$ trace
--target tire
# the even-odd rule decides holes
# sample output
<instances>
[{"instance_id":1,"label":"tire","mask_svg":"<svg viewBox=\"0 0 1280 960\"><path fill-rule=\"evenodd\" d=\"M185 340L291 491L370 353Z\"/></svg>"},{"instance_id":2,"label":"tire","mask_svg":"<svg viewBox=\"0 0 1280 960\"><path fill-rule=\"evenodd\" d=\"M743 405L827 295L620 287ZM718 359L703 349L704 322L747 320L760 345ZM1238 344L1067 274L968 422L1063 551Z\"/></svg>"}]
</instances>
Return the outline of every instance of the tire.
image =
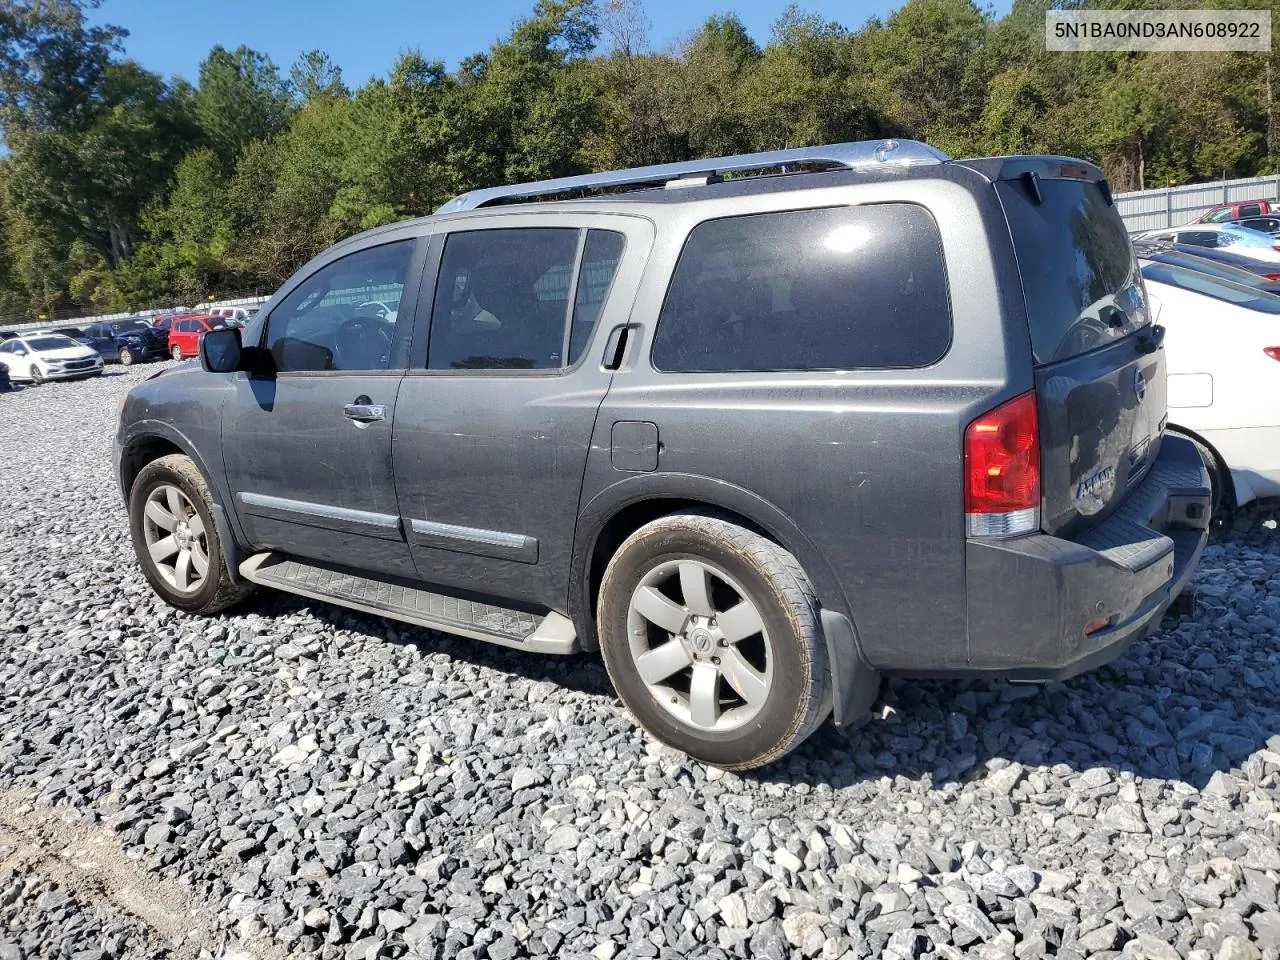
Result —
<instances>
[{"instance_id":1,"label":"tire","mask_svg":"<svg viewBox=\"0 0 1280 960\"><path fill-rule=\"evenodd\" d=\"M183 360L183 354L180 345L175 344L170 351L171 358L175 361L179 361Z\"/></svg>"},{"instance_id":2,"label":"tire","mask_svg":"<svg viewBox=\"0 0 1280 960\"><path fill-rule=\"evenodd\" d=\"M189 458L181 454L170 454L147 464L139 473L130 492L129 503L130 530L137 558L144 574L156 593L170 605L188 612L207 615L219 612L241 601L252 592L252 586L231 584L213 515L211 494L201 474ZM186 576L178 574L182 551L176 547L159 561L153 557L153 545L174 527L167 526L168 520L156 521L157 513L147 511L153 496L170 518L175 516L174 506L178 506L189 539L179 539L179 532L168 537L176 543L190 543ZM199 574L198 556L206 557L206 569L197 585L191 582L191 572ZM173 487L182 495L178 500L171 499Z\"/></svg>"},{"instance_id":3,"label":"tire","mask_svg":"<svg viewBox=\"0 0 1280 960\"><path fill-rule=\"evenodd\" d=\"M130 366L136 361L129 347L121 347L119 351L118 358L122 366Z\"/></svg>"},{"instance_id":4,"label":"tire","mask_svg":"<svg viewBox=\"0 0 1280 960\"><path fill-rule=\"evenodd\" d=\"M29 371L30 376L33 386L39 386L45 383L45 378L38 365L32 364Z\"/></svg>"},{"instance_id":5,"label":"tire","mask_svg":"<svg viewBox=\"0 0 1280 960\"><path fill-rule=\"evenodd\" d=\"M663 742L709 764L731 770L746 770L775 762L808 737L830 713L832 701L830 672L814 591L796 559L777 544L726 519L702 512L682 512L656 520L628 537L609 561L599 591L598 626L604 663L620 697L644 729ZM756 617L730 615L744 599L753 606ZM701 616L700 582L714 616ZM691 568L692 591L685 588L686 570Z\"/></svg>"}]
</instances>

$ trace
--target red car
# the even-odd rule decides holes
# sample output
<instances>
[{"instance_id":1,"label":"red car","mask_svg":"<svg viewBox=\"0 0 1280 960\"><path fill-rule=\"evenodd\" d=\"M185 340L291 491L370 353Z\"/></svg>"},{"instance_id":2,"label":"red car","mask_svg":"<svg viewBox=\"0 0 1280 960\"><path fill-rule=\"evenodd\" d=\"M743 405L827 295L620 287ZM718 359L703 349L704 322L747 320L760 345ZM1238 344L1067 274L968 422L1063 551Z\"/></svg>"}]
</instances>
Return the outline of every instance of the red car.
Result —
<instances>
[{"instance_id":1,"label":"red car","mask_svg":"<svg viewBox=\"0 0 1280 960\"><path fill-rule=\"evenodd\" d=\"M225 327L225 318L198 314L174 317L169 329L168 346L170 355L175 360L198 356L198 341L205 332Z\"/></svg>"},{"instance_id":2,"label":"red car","mask_svg":"<svg viewBox=\"0 0 1280 960\"><path fill-rule=\"evenodd\" d=\"M1229 222L1252 217L1258 217L1280 212L1280 205L1276 201L1258 200L1252 200L1228 204L1223 204L1212 206L1193 222L1200 223L1214 223Z\"/></svg>"}]
</instances>

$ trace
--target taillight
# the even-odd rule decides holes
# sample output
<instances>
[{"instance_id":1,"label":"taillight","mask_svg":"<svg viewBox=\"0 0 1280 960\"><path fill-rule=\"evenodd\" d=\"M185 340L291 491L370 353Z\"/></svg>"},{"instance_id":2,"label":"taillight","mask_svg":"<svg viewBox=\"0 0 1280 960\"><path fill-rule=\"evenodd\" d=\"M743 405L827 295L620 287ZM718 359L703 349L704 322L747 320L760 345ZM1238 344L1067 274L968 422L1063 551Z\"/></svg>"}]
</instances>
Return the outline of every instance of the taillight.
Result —
<instances>
[{"instance_id":1,"label":"taillight","mask_svg":"<svg viewBox=\"0 0 1280 960\"><path fill-rule=\"evenodd\" d=\"M1280 362L1280 346L1264 347L1264 353L1271 358Z\"/></svg>"},{"instance_id":2,"label":"taillight","mask_svg":"<svg viewBox=\"0 0 1280 960\"><path fill-rule=\"evenodd\" d=\"M1007 537L1031 532L1039 528L1040 482L1040 451L1036 392L1029 391L1008 401L976 419L966 427L964 442L966 528L969 537Z\"/></svg>"},{"instance_id":3,"label":"taillight","mask_svg":"<svg viewBox=\"0 0 1280 960\"><path fill-rule=\"evenodd\" d=\"M1280 273L1273 273L1271 274L1264 274L1263 276L1265 280L1272 281L1280 281Z\"/></svg>"}]
</instances>

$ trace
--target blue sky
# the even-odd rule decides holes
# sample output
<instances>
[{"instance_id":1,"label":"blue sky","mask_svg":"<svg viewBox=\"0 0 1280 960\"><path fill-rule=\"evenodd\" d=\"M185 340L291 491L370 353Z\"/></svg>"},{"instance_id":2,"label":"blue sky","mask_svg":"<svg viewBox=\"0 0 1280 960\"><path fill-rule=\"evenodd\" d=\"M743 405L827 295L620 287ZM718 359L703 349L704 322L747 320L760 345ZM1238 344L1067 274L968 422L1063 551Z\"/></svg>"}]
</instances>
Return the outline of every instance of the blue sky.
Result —
<instances>
[{"instance_id":1,"label":"blue sky","mask_svg":"<svg viewBox=\"0 0 1280 960\"><path fill-rule=\"evenodd\" d=\"M444 59L451 69L464 57L485 48L509 31L513 22L533 10L534 0L292 0L105 0L95 18L129 29L125 53L147 68L167 76L177 74L195 82L200 62L215 43L231 48L244 44L269 54L285 73L301 52L318 48L328 53L343 70L348 85L357 87L373 75L386 75L398 54L416 46L430 59ZM786 0L645 0L645 10L651 22L650 45L660 50L700 25L712 13L732 11L738 15L759 43L767 42L772 24L786 7ZM885 15L901 3L887 0L808 0L800 6L855 29L872 15Z\"/></svg>"}]
</instances>

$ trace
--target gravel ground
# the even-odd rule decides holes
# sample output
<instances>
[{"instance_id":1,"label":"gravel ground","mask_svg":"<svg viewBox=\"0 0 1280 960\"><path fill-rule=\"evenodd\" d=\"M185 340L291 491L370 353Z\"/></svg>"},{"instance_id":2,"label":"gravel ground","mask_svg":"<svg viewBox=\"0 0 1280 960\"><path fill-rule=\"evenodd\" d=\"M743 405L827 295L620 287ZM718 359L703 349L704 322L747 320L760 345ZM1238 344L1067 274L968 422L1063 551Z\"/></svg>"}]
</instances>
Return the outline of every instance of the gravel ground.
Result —
<instances>
[{"instance_id":1,"label":"gravel ground","mask_svg":"<svg viewBox=\"0 0 1280 960\"><path fill-rule=\"evenodd\" d=\"M1208 547L1197 580L1197 615L1166 618L1162 631L1113 665L1072 681L1036 687L974 682L891 682L872 720L847 738L828 727L775 767L751 776L722 775L657 746L633 727L594 658L540 659L280 595L262 594L233 615L204 620L174 613L155 598L136 570L108 459L117 400L145 369L0 397L0 960L38 956L287 955L366 960L403 957L844 957L1280 958L1280 644L1280 541L1273 510L1254 509ZM186 930L118 892L147 882L187 900ZM66 830L94 845L117 879L114 887L61 851Z\"/></svg>"}]
</instances>

